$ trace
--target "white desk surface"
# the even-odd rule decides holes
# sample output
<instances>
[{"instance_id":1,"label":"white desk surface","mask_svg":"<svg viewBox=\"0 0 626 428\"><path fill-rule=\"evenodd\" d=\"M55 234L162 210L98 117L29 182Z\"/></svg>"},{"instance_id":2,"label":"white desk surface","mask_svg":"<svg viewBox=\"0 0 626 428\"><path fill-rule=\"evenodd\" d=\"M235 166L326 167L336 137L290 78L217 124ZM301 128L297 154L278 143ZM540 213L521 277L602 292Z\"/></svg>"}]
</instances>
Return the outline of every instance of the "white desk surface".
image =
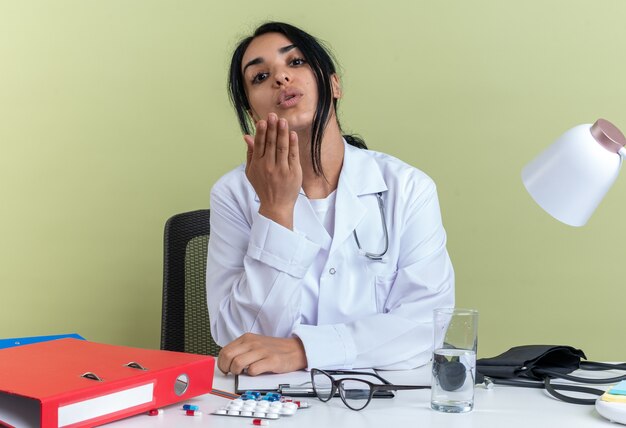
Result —
<instances>
[{"instance_id":1,"label":"white desk surface","mask_svg":"<svg viewBox=\"0 0 626 428\"><path fill-rule=\"evenodd\" d=\"M475 392L475 409L467 414L443 414L429 408L430 390L398 391L393 399L374 400L362 411L353 411L345 407L340 398L336 397L324 404L316 398L305 398L312 406L308 409L298 410L297 414L270 421L270 427L324 428L329 427L382 428L403 427L420 428L437 427L454 428L581 427L620 428L620 424L613 424L599 415L593 406L574 405L558 401L547 394L544 390L501 386L496 385L491 391L477 385ZM163 416L139 415L105 425L112 428L173 427L209 427L220 428L252 426L252 418L217 416L209 413L228 403L228 399L208 394L184 402L199 405L203 416L186 416L182 410L182 404L165 407ZM393 383L422 384L430 379L429 366L410 371L396 372L384 372L383 376ZM213 387L227 391L234 391L234 376L224 376L217 368Z\"/></svg>"}]
</instances>

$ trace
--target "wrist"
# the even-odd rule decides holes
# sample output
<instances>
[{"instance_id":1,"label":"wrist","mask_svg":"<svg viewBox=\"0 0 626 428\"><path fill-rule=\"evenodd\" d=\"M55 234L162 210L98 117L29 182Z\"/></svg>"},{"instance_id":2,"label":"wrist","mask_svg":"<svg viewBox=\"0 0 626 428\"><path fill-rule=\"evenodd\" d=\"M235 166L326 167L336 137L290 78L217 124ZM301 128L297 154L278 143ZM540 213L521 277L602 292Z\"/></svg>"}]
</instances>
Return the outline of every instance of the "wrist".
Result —
<instances>
[{"instance_id":1,"label":"wrist","mask_svg":"<svg viewBox=\"0 0 626 428\"><path fill-rule=\"evenodd\" d=\"M294 345L296 352L296 358L294 359L296 364L296 370L300 370L308 368L308 362L304 346L300 338L295 336L290 339L294 341Z\"/></svg>"},{"instance_id":2,"label":"wrist","mask_svg":"<svg viewBox=\"0 0 626 428\"><path fill-rule=\"evenodd\" d=\"M288 229L293 230L293 207L284 209L273 209L265 207L261 205L258 212L265 217L284 227Z\"/></svg>"}]
</instances>

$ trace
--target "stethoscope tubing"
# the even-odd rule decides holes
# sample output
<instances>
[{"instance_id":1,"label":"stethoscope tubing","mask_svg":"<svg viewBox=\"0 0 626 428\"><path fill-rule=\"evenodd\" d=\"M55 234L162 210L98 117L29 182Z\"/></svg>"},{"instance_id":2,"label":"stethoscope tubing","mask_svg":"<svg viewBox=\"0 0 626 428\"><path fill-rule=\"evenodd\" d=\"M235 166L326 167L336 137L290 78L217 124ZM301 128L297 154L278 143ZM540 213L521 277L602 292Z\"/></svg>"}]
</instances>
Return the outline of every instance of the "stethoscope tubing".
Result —
<instances>
[{"instance_id":1,"label":"stethoscope tubing","mask_svg":"<svg viewBox=\"0 0 626 428\"><path fill-rule=\"evenodd\" d=\"M357 235L356 228L353 232L353 235L359 250L364 256L372 260L379 261L383 260L384 255L387 253L389 245L389 238L388 231L386 223L386 219L384 211L384 203L382 197L382 192L378 192L376 195L377 197L382 226L383 227L385 242L384 250L380 253L372 253L364 251L361 246Z\"/></svg>"}]
</instances>

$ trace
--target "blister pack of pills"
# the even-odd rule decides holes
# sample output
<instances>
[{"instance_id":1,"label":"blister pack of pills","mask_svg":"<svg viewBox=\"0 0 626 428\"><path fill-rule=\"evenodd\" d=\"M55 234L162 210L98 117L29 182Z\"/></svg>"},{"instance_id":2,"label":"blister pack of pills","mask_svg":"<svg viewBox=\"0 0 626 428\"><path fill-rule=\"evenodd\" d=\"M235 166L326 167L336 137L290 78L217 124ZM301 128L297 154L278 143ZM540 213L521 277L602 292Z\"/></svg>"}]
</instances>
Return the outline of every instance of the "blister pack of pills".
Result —
<instances>
[{"instance_id":1,"label":"blister pack of pills","mask_svg":"<svg viewBox=\"0 0 626 428\"><path fill-rule=\"evenodd\" d=\"M248 391L240 397L231 401L224 406L211 413L215 415L242 417L264 419L278 419L283 416L293 416L302 405L301 402L294 402L276 393L268 393L264 395L256 391Z\"/></svg>"}]
</instances>

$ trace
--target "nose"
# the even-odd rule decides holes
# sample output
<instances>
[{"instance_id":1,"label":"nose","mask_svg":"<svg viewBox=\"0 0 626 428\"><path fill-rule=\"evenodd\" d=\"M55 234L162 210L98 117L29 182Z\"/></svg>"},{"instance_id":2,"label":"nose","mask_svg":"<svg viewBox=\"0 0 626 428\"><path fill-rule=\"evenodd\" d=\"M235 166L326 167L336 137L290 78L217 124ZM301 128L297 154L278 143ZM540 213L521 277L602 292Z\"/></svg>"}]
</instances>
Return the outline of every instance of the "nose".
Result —
<instances>
[{"instance_id":1,"label":"nose","mask_svg":"<svg viewBox=\"0 0 626 428\"><path fill-rule=\"evenodd\" d=\"M285 71L280 71L275 74L276 83L278 86L282 86L288 83L290 83L291 79L290 75Z\"/></svg>"}]
</instances>

